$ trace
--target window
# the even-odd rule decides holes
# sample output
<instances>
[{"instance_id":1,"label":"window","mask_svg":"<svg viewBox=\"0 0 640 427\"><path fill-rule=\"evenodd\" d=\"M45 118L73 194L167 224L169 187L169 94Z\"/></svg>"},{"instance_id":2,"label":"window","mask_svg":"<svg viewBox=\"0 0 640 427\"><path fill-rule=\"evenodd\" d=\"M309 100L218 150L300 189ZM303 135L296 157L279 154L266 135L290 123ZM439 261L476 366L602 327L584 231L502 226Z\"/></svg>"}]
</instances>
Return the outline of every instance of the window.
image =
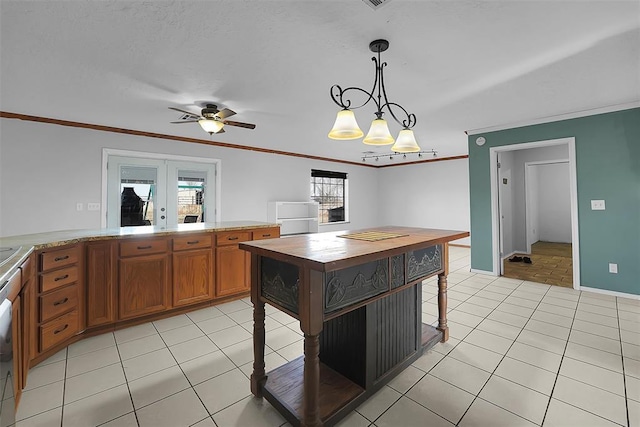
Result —
<instances>
[{"instance_id":1,"label":"window","mask_svg":"<svg viewBox=\"0 0 640 427\"><path fill-rule=\"evenodd\" d=\"M319 223L324 224L336 222L347 222L347 173L318 170L312 169L311 174L311 200L319 203Z\"/></svg>"}]
</instances>

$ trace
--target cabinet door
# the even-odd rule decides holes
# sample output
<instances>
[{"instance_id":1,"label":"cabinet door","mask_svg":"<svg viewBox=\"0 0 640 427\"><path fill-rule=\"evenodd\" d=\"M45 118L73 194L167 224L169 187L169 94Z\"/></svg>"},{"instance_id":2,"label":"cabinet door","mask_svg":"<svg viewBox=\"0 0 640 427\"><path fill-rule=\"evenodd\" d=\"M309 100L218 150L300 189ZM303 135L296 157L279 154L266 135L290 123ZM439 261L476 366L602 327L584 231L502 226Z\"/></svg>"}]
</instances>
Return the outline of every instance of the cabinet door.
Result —
<instances>
[{"instance_id":1,"label":"cabinet door","mask_svg":"<svg viewBox=\"0 0 640 427\"><path fill-rule=\"evenodd\" d=\"M86 287L87 299L87 326L92 327L112 323L116 321L116 294L117 290L116 283L116 267L115 242L111 241L105 242L91 242L86 245L86 253L87 283Z\"/></svg>"},{"instance_id":2,"label":"cabinet door","mask_svg":"<svg viewBox=\"0 0 640 427\"><path fill-rule=\"evenodd\" d=\"M177 252L173 254L173 306L182 306L213 299L214 293L213 280L212 249L203 249Z\"/></svg>"},{"instance_id":3,"label":"cabinet door","mask_svg":"<svg viewBox=\"0 0 640 427\"><path fill-rule=\"evenodd\" d=\"M158 254L145 256L119 259L119 319L122 320L162 311L170 308L169 267L169 254Z\"/></svg>"},{"instance_id":4,"label":"cabinet door","mask_svg":"<svg viewBox=\"0 0 640 427\"><path fill-rule=\"evenodd\" d=\"M22 314L21 299L18 295L12 303L12 337L13 341L12 345L13 357L13 388L17 404L21 395L23 375L23 351L22 334L23 330L22 321Z\"/></svg>"},{"instance_id":5,"label":"cabinet door","mask_svg":"<svg viewBox=\"0 0 640 427\"><path fill-rule=\"evenodd\" d=\"M216 248L216 296L219 297L249 291L250 289L250 253L239 249L238 245L230 245Z\"/></svg>"}]
</instances>

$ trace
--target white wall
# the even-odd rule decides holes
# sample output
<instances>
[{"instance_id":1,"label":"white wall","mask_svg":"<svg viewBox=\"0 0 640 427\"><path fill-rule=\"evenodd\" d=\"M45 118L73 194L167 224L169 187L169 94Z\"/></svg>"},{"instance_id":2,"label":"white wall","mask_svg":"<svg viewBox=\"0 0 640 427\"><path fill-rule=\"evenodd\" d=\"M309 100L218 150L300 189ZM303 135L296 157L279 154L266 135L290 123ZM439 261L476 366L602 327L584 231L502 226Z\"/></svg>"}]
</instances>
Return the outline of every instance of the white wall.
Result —
<instances>
[{"instance_id":1,"label":"white wall","mask_svg":"<svg viewBox=\"0 0 640 427\"><path fill-rule=\"evenodd\" d=\"M526 209L525 200L524 164L528 162L568 159L568 148L566 144L564 145L544 147L514 151L513 186L514 219L513 223L514 233L514 245L516 250L526 252L526 234L525 213Z\"/></svg>"},{"instance_id":2,"label":"white wall","mask_svg":"<svg viewBox=\"0 0 640 427\"><path fill-rule=\"evenodd\" d=\"M118 149L221 159L221 221L244 220L267 221L267 202L278 200L308 200L310 173L312 168L345 172L349 174L350 196L350 223L320 227L322 231L364 228L378 225L378 171L373 168L248 151L98 131L10 119L0 119L2 130L0 141L0 236L6 236L69 229L100 228L100 212L86 210L86 202L101 202L102 192L101 172L103 147ZM84 203L85 210L76 212L76 203Z\"/></svg>"},{"instance_id":3,"label":"white wall","mask_svg":"<svg viewBox=\"0 0 640 427\"><path fill-rule=\"evenodd\" d=\"M538 171L538 196L539 240L549 242L571 243L571 232L571 213L569 175L569 163L553 163L534 166Z\"/></svg>"},{"instance_id":4,"label":"white wall","mask_svg":"<svg viewBox=\"0 0 640 427\"><path fill-rule=\"evenodd\" d=\"M398 225L468 231L470 228L468 159L424 163L405 166L379 168L379 198L376 208L379 213L379 221L381 225ZM471 243L468 237L453 243L468 245Z\"/></svg>"},{"instance_id":5,"label":"white wall","mask_svg":"<svg viewBox=\"0 0 640 427\"><path fill-rule=\"evenodd\" d=\"M500 164L499 173L499 197L500 213L502 221L501 226L502 251L503 257L508 257L516 251L514 240L514 193L513 189L514 163L514 152L499 152L499 159ZM503 179L507 178L507 184L504 184Z\"/></svg>"}]
</instances>

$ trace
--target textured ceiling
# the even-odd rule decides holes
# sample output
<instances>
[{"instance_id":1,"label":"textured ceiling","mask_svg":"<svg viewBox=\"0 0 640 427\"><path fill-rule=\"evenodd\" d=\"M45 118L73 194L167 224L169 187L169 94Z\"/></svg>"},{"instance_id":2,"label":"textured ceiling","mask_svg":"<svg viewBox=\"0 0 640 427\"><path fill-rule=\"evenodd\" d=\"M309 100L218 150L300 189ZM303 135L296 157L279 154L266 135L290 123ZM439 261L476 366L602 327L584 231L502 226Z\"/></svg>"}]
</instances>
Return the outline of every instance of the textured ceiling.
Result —
<instances>
[{"instance_id":1,"label":"textured ceiling","mask_svg":"<svg viewBox=\"0 0 640 427\"><path fill-rule=\"evenodd\" d=\"M422 149L436 149L441 157L468 153L464 131L638 101L640 97L640 1L627 1L499 1L418 1L392 0L376 11L360 0L319 1L241 0L178 1L0 1L1 47L0 110L11 112L196 138L210 139L197 124L169 125L181 115L166 108L172 106L199 112L201 102L215 102L238 112L233 120L256 123L255 131L232 127L212 140L357 161L366 149L388 154L390 147L372 148L357 141L334 141L326 138L338 108L328 96L331 85L371 87L375 73L368 42L378 38L388 38L391 47L383 56L388 97L417 115L416 136ZM355 112L365 133L375 108L369 104ZM400 127L392 123L392 133L396 135Z\"/></svg>"}]
</instances>

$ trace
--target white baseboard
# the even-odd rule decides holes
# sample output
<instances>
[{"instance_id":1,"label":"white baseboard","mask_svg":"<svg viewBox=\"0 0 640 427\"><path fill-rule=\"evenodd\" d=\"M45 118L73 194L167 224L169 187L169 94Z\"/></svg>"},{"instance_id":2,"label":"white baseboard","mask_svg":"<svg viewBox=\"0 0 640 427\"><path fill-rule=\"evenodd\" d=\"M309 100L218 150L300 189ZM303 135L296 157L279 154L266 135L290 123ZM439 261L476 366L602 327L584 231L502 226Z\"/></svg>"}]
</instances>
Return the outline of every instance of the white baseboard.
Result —
<instances>
[{"instance_id":1,"label":"white baseboard","mask_svg":"<svg viewBox=\"0 0 640 427\"><path fill-rule=\"evenodd\" d=\"M640 295L634 294L625 293L614 291L606 290L595 288L581 286L579 290L584 291L598 293L613 296L627 298L631 299L640 300Z\"/></svg>"},{"instance_id":2,"label":"white baseboard","mask_svg":"<svg viewBox=\"0 0 640 427\"><path fill-rule=\"evenodd\" d=\"M493 276L497 276L497 275L493 273L495 272L482 270L474 269L470 269L471 274L472 273L489 275Z\"/></svg>"}]
</instances>

